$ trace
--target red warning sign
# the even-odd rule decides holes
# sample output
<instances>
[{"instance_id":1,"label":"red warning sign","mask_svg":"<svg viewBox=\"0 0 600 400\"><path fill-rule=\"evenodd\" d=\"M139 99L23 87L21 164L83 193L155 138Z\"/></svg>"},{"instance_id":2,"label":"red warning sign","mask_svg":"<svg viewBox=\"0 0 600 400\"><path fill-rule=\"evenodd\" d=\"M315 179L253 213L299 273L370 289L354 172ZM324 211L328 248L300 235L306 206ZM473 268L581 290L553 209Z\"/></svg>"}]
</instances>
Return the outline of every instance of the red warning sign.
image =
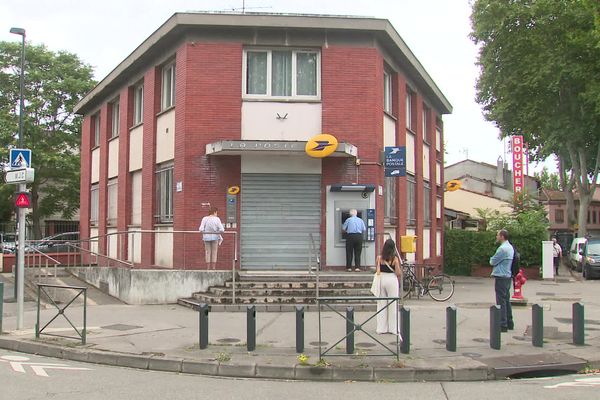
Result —
<instances>
[{"instance_id":1,"label":"red warning sign","mask_svg":"<svg viewBox=\"0 0 600 400\"><path fill-rule=\"evenodd\" d=\"M30 194L26 192L20 192L16 194L15 206L19 208L31 208L31 203Z\"/></svg>"}]
</instances>

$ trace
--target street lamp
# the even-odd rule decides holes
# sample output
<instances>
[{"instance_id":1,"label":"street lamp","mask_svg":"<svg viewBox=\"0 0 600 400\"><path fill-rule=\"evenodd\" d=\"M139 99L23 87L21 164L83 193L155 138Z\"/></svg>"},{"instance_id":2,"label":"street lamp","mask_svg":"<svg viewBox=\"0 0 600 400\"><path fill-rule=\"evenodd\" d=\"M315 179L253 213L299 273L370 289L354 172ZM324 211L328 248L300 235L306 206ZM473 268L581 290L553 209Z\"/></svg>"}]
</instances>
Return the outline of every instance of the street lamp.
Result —
<instances>
[{"instance_id":1,"label":"street lamp","mask_svg":"<svg viewBox=\"0 0 600 400\"><path fill-rule=\"evenodd\" d=\"M23 329L24 301L24 264L25 220L25 209L17 207L18 232L17 269L15 277L15 281L17 305L17 330ZM10 28L10 33L22 36L21 57L20 80L20 95L19 118L19 147L23 149L23 132L24 100L24 86L25 44L26 32L24 28ZM26 188L26 184L22 183L18 187L18 192L25 192Z\"/></svg>"}]
</instances>

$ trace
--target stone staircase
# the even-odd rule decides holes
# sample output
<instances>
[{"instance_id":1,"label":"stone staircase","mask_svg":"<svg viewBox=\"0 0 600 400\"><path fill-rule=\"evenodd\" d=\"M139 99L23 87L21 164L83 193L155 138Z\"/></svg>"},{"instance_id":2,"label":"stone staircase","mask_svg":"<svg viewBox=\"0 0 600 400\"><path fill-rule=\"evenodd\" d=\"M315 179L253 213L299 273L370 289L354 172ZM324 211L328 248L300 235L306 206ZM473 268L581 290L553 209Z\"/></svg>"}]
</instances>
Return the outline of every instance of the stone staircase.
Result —
<instances>
[{"instance_id":1,"label":"stone staircase","mask_svg":"<svg viewBox=\"0 0 600 400\"><path fill-rule=\"evenodd\" d=\"M209 304L213 310L244 311L248 305L256 305L257 309L271 311L292 311L296 305L304 305L306 310L315 309L316 297L316 275L298 272L293 273L285 272L241 272L236 280L236 303L232 303L233 291L233 281L227 281L224 286L209 287L207 291L195 293L189 298L179 299L178 304L186 306L196 308L203 303ZM338 297L371 296L370 289L373 276L371 272L331 272L319 274L319 297ZM364 301L359 305L360 309L375 309L375 302ZM346 301L340 301L340 304L346 304Z\"/></svg>"}]
</instances>

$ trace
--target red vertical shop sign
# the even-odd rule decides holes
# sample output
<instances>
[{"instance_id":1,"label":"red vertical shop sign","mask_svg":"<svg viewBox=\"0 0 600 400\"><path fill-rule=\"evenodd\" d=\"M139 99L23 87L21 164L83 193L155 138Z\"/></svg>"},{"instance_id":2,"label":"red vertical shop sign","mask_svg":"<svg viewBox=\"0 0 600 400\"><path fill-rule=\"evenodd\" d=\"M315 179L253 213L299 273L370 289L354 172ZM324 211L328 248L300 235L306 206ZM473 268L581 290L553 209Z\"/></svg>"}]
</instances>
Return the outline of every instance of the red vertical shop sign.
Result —
<instances>
[{"instance_id":1,"label":"red vertical shop sign","mask_svg":"<svg viewBox=\"0 0 600 400\"><path fill-rule=\"evenodd\" d=\"M513 166L513 188L515 195L522 193L524 188L524 161L523 140L523 136L512 136L512 144Z\"/></svg>"}]
</instances>

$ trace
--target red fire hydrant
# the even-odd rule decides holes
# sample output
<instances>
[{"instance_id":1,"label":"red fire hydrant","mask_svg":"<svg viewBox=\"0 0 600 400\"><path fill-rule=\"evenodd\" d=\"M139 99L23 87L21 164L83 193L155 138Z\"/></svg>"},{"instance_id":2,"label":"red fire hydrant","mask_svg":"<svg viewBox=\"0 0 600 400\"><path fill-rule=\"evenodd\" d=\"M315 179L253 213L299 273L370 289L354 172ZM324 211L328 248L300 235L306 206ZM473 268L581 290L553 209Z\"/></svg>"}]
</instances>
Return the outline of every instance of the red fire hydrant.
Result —
<instances>
[{"instance_id":1,"label":"red fire hydrant","mask_svg":"<svg viewBox=\"0 0 600 400\"><path fill-rule=\"evenodd\" d=\"M525 272L523 268L520 268L519 273L515 276L513 281L514 289L514 293L512 297L512 298L521 300L524 299L522 291L522 286L526 283L527 279L525 275Z\"/></svg>"}]
</instances>

